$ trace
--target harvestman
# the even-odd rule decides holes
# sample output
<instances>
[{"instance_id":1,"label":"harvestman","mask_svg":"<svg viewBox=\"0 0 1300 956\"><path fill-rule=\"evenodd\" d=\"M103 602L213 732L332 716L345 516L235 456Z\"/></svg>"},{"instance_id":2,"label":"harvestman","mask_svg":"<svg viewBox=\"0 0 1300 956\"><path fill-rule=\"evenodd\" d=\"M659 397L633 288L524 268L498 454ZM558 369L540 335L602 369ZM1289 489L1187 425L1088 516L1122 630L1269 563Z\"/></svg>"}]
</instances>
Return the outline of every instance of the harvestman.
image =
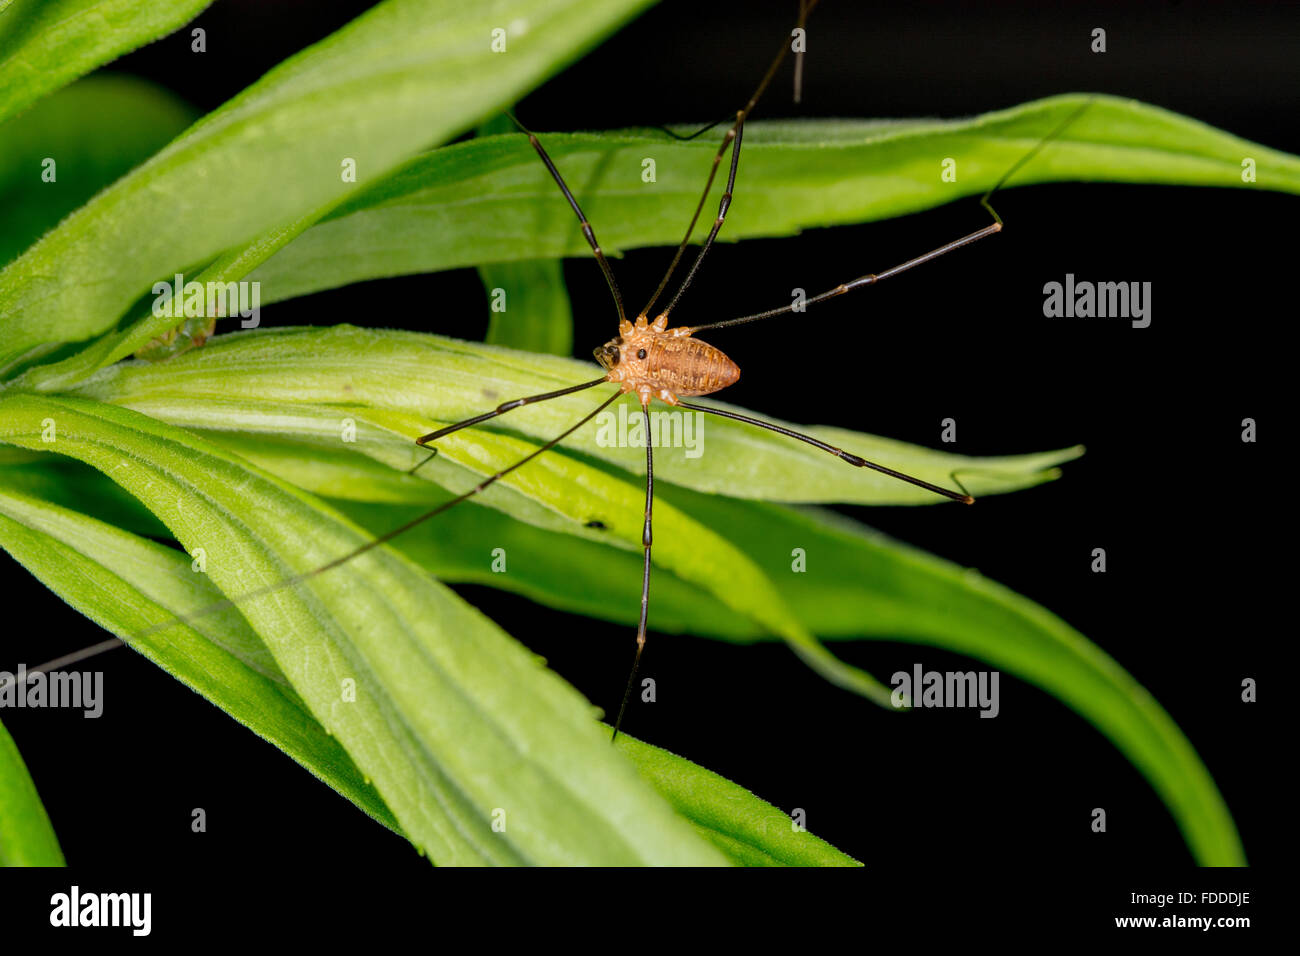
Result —
<instances>
[{"instance_id":1,"label":"harvestman","mask_svg":"<svg viewBox=\"0 0 1300 956\"><path fill-rule=\"evenodd\" d=\"M333 563L331 567L385 541L471 497L558 444L626 393L637 393L646 427L646 493L642 541L644 558L640 612L634 660L614 726L613 739L618 736L635 681L646 639L652 542L653 478L653 446L649 407L655 399L675 407L716 415L762 428L805 442L854 466L869 468L967 505L975 502L969 493L947 489L865 459L802 433L734 412L686 402L683 398L712 394L736 382L741 370L723 351L693 336L697 333L749 323L796 311L793 304L738 318L695 326L668 327L668 317L695 276L723 225L732 200L745 122L783 61L789 46L785 41L744 108L740 110L714 156L708 178L685 235L657 289L632 322L628 320L620 288L588 220L537 136L519 124L573 211L609 287L619 318L619 335L594 350L594 356L607 374L592 381L503 403L491 411L452 424L415 439L422 448L460 429L478 425L522 406L554 399L608 383L619 385L619 389L582 419L520 460L484 480L470 490ZM805 300L804 305L816 304L889 278L996 233L1004 227L1000 217L987 200L1079 115L1077 111L1015 164L979 201L995 220L990 225L884 271L862 276ZM686 251L722 159L731 146L728 177L712 227L675 294L652 321L648 317ZM802 3L795 30L801 30L817 0ZM795 99L799 100L800 72L796 62ZM432 448L430 456L409 470L413 473L437 453Z\"/></svg>"},{"instance_id":2,"label":"harvestman","mask_svg":"<svg viewBox=\"0 0 1300 956\"><path fill-rule=\"evenodd\" d=\"M571 207L610 289L619 319L619 334L593 352L606 374L589 382L502 403L493 410L444 427L415 439L422 448L453 432L483 423L525 405L547 401L605 384L617 384L619 389L578 422L514 463L479 482L476 486L324 565L178 619L183 621L300 583L350 561L480 493L488 487L559 444L626 393L637 393L646 427L646 493L642 541L644 558L640 612L634 660L613 730L613 740L618 737L646 642L652 540L653 478L653 447L649 408L654 399L676 407L724 417L805 442L856 467L868 468L967 505L975 501L965 490L954 491L869 461L811 436L738 413L687 402L681 399L715 393L736 382L740 368L721 350L695 337L695 333L736 326L796 311L793 304L733 319L694 326L668 327L668 317L695 276L724 222L732 200L745 122L783 62L790 45L785 41L744 108L740 110L715 154L706 183L687 230L659 286L633 322L627 319L621 290L588 220L537 136L518 123ZM887 279L1001 231L1003 222L988 200L1022 167L1078 117L1087 102L1014 164L979 201L995 220L990 225L881 272L863 275L805 300L805 305L816 304ZM665 290L688 247L719 166L729 147L731 154L727 180L713 225L679 287L662 311L650 320L649 313ZM117 637L27 671L28 677L71 664L122 644ZM801 30L817 0L801 2L796 28ZM409 470L413 473L438 453L430 448L430 455ZM795 98L798 102L800 72L796 63ZM171 625L172 621L147 629L143 634ZM714 127L715 123L686 138L690 139Z\"/></svg>"}]
</instances>

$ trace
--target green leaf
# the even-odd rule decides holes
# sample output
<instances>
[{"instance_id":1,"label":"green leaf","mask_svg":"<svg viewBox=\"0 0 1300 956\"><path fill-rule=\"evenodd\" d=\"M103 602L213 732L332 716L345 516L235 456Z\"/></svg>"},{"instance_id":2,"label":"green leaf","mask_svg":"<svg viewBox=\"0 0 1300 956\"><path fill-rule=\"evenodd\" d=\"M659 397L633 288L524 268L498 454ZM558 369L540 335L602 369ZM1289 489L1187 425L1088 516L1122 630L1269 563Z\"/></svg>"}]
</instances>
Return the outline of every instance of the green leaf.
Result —
<instances>
[{"instance_id":1,"label":"green leaf","mask_svg":"<svg viewBox=\"0 0 1300 956\"><path fill-rule=\"evenodd\" d=\"M6 263L93 195L154 153L193 121L194 111L172 94L152 84L129 76L106 75L87 78L57 93L31 111L0 125L0 205L6 228L0 234L0 264ZM43 161L48 158L55 161L55 182L43 181Z\"/></svg>"},{"instance_id":2,"label":"green leaf","mask_svg":"<svg viewBox=\"0 0 1300 956\"><path fill-rule=\"evenodd\" d=\"M771 590L758 582L780 578L782 599L804 630L828 637L874 637L931 643L980 658L1041 686L1098 726L1144 772L1170 807L1201 862L1240 862L1241 849L1229 816L1207 772L1173 722L1115 662L1050 613L974 574L889 541L788 509L692 493L660 483L661 514L673 515L672 534L660 533L656 556L660 568L651 623L657 628L752 641L774 630L739 607ZM475 580L463 542L508 540L512 561L511 585L536 600L622 622L635 606L638 522L639 487L631 480L618 495L559 461L538 482L571 480L573 500L533 488L531 501L545 500L571 520L530 513L523 500L485 495L506 517L470 505L441 516L437 528L413 531L396 545L448 580ZM404 508L351 508L375 534L389 530L414 513L411 504L445 500L446 496L374 462L407 466L412 459L392 447L391 437L359 431L356 443L313 445L349 415L364 421L364 409L351 405L323 411L277 401L264 410L243 399L228 408L203 395L202 377L185 366L199 356L168 364L179 371L170 399L159 370L145 370L153 386L134 398L154 412L200 426L247 429L219 436L241 455L324 493L371 501L404 502ZM515 449L492 459L493 435L471 430L459 457L480 462L476 476L535 446L495 435ZM713 579L690 561L711 552L724 562L738 554L749 581ZM792 546L805 547L824 571L814 576L790 576L787 561ZM609 528L597 533L583 526L592 506ZM473 479L448 473L438 477L459 491ZM479 575L479 583L497 584L502 575ZM102 375L100 384L115 380L125 369ZM240 394L250 394L238 376Z\"/></svg>"},{"instance_id":3,"label":"green leaf","mask_svg":"<svg viewBox=\"0 0 1300 956\"><path fill-rule=\"evenodd\" d=\"M1085 180L1241 187L1240 156L1249 154L1259 162L1260 179L1249 187L1300 192L1300 160L1156 107L1130 100L1073 94L1033 102L968 120L821 120L747 124L740 190L721 237L725 240L794 234L804 228L868 221L924 209L985 191L1085 101L1092 104L1062 136L1015 174L1009 186L1049 181ZM253 271L248 279L262 283L262 304L366 279L489 263L590 255L563 199L522 135L494 135L434 150L383 176L354 198L341 192L297 221L305 232ZM599 231L606 251L679 242L715 148L703 141L680 143L660 132L634 131L546 135L546 141ZM134 350L97 345L64 363L27 373L28 387L62 387ZM963 172L956 183L941 183L933 173L934 157L957 157ZM639 163L650 150L658 161L657 184L642 189ZM137 347L165 329L165 321L146 319L132 341ZM274 248L237 262L250 270ZM243 278L236 267L217 277L225 281ZM620 169L638 185L628 190ZM0 333L7 325L0 310Z\"/></svg>"},{"instance_id":4,"label":"green leaf","mask_svg":"<svg viewBox=\"0 0 1300 956\"><path fill-rule=\"evenodd\" d=\"M150 537L170 539L170 532L134 497L92 468L76 461L44 453L29 453L11 446L0 446L0 451L32 454L34 460L25 462L6 462L0 470L0 486L10 492L19 492L47 503L90 515L108 524Z\"/></svg>"},{"instance_id":5,"label":"green leaf","mask_svg":"<svg viewBox=\"0 0 1300 956\"><path fill-rule=\"evenodd\" d=\"M1187 117L1129 99L1070 93L963 120L807 120L747 123L735 196L721 240L792 235L806 228L872 221L910 213L985 192L1047 135L1091 98L1094 102L1066 131L1014 175L1008 186L1074 180L1248 188L1300 193L1300 158L1235 137ZM509 134L473 139L421 155L341 206L256 271L252 277L263 282L270 302L368 279L504 261L591 255L566 203L523 135ZM674 141L661 131L625 130L595 133L542 133L542 139L610 254L631 248L678 243L702 188L717 140ZM943 183L935 171L943 157L955 158L960 172L956 182ZM1258 183L1243 184L1240 174L1243 155L1258 161ZM656 159L656 184L641 183L641 160L648 155ZM972 207L972 229L987 221L983 211ZM894 262L863 263L880 269Z\"/></svg>"},{"instance_id":6,"label":"green leaf","mask_svg":"<svg viewBox=\"0 0 1300 956\"><path fill-rule=\"evenodd\" d=\"M618 745L636 764L641 771L678 810L694 822L702 834L736 862L748 865L835 866L856 866L857 861L807 832L795 832L789 816L730 781L657 747L620 735Z\"/></svg>"},{"instance_id":7,"label":"green leaf","mask_svg":"<svg viewBox=\"0 0 1300 956\"><path fill-rule=\"evenodd\" d=\"M976 658L1045 690L1093 724L1141 771L1170 810L1196 859L1203 865L1232 866L1245 864L1244 852L1229 811L1210 774L1181 730L1153 697L1110 656L1050 611L979 574L891 539L836 514L812 509L793 509L691 494L669 489L674 501L688 513L724 534L768 574L786 571L780 579L786 601L809 629L824 637L868 637L932 645ZM788 574L791 548L802 547L818 565L817 575Z\"/></svg>"},{"instance_id":8,"label":"green leaf","mask_svg":"<svg viewBox=\"0 0 1300 956\"><path fill-rule=\"evenodd\" d=\"M495 304L498 288L503 294L501 311L492 311L486 339L487 343L522 350L568 356L573 350L573 325L572 312L560 260L546 259L491 264L480 267L478 271L491 305Z\"/></svg>"},{"instance_id":9,"label":"green leaf","mask_svg":"<svg viewBox=\"0 0 1300 956\"><path fill-rule=\"evenodd\" d=\"M569 62L649 3L645 0L508 0L489 6L449 0L387 0L306 51L277 66L247 90L205 118L148 162L95 198L0 273L0 369L51 342L82 340L107 329L158 280L201 266L223 251L244 244L376 181L419 149L447 140L508 103ZM509 54L491 52L492 29L508 29ZM356 183L343 181L348 160L355 164Z\"/></svg>"},{"instance_id":10,"label":"green leaf","mask_svg":"<svg viewBox=\"0 0 1300 956\"><path fill-rule=\"evenodd\" d=\"M1171 812L1199 864L1240 866L1246 860L1231 815L1202 760L1168 714L1116 661L1051 612L975 572L912 548L835 514L690 493L678 488L661 488L660 495L748 556L769 579L781 581L781 595L805 628L824 639L879 639L931 645L976 658L1043 689L1097 727L1144 775ZM507 588L543 604L623 624L634 624L638 611L640 561L630 552L529 526L468 506L439 517L437 528L415 529L394 545L441 580ZM746 642L774 636L753 620L732 612L716 597L665 568L655 579L650 621L654 630ZM363 504L343 503L343 510L376 535L397 527L423 508L413 505ZM481 555L467 553L466 543L483 541L504 546L511 557L510 575L485 574ZM818 567L818 574L790 575L789 554L799 546Z\"/></svg>"},{"instance_id":11,"label":"green leaf","mask_svg":"<svg viewBox=\"0 0 1300 956\"><path fill-rule=\"evenodd\" d=\"M164 630L148 630L176 615L188 615L221 601L221 593L204 575L193 572L190 559L170 548L149 542L99 521L17 491L9 469L0 469L0 544L60 597L277 747L385 826L397 830L397 823L372 786L368 786L336 738L327 736L283 676L266 647L234 608L224 608Z\"/></svg>"},{"instance_id":12,"label":"green leaf","mask_svg":"<svg viewBox=\"0 0 1300 956\"><path fill-rule=\"evenodd\" d=\"M695 494L668 487L662 497L725 538L772 580L780 580L782 596L806 629L822 638L895 640L930 645L978 659L1043 689L1094 725L1143 773L1171 812L1198 862L1204 865L1242 865L1246 859L1231 815L1206 767L1167 712L1115 660L1050 611L973 571L920 551L833 513ZM558 536L533 529L528 534L516 530L509 544L511 575L470 576L445 544L418 530L396 545L442 579L501 586L503 576L513 588L542 603L626 624L636 614L638 569L635 556L609 548L595 555ZM754 629L669 574L656 577L652 622L655 629L736 640L772 637L761 629ZM348 507L376 534L395 526L408 510L397 506ZM501 541L506 531L475 515L476 527L462 514L461 541ZM819 567L816 575L789 575L789 554L800 546ZM564 567L564 581L553 580L547 563Z\"/></svg>"},{"instance_id":13,"label":"green leaf","mask_svg":"<svg viewBox=\"0 0 1300 956\"><path fill-rule=\"evenodd\" d=\"M1143 774L1169 808L1197 860L1204 865L1240 865L1246 860L1231 815L1202 760L1168 714L1116 661L1051 612L979 574L886 537L837 514L701 494L660 485L658 496L723 538L772 581L780 580L782 599L806 629L824 639L881 639L932 645L976 658L1043 689L1097 727ZM636 622L641 562L633 552L529 526L481 508L463 507L438 517L438 528L417 528L393 544L441 580L505 587L546 605L624 624ZM654 630L746 642L774 636L756 620L734 612L706 587L665 568L655 577L650 621ZM375 535L401 525L425 506L349 502L342 509ZM483 540L504 546L511 557L510 575L486 573L480 555L468 553L465 543ZM359 468L350 484L338 481L346 463L336 463L329 490L360 495L367 486ZM789 574L789 554L800 547L818 567L818 574ZM295 480L320 473L314 463L293 470Z\"/></svg>"},{"instance_id":14,"label":"green leaf","mask_svg":"<svg viewBox=\"0 0 1300 956\"><path fill-rule=\"evenodd\" d=\"M15 743L4 726L0 722L0 866L63 866L65 862L55 834L40 798Z\"/></svg>"},{"instance_id":15,"label":"green leaf","mask_svg":"<svg viewBox=\"0 0 1300 956\"><path fill-rule=\"evenodd\" d=\"M32 102L116 57L174 31L199 14L212 0L16 0L0 10L0 120L16 115Z\"/></svg>"},{"instance_id":16,"label":"green leaf","mask_svg":"<svg viewBox=\"0 0 1300 956\"><path fill-rule=\"evenodd\" d=\"M746 640L769 633L915 640L970 654L1041 686L1099 726L1146 775L1174 813L1198 859L1233 862L1242 858L1232 821L1206 770L1167 714L1114 661L1047 611L973 574L890 542L837 532L795 512L688 492L661 482L658 516L672 528L658 535L656 565L681 580L656 585L654 627ZM415 344L432 338L337 331L301 334L310 347L280 365L248 335L164 368L121 368L102 373L85 391L192 426L246 431L233 447L272 469L289 464L289 476L333 495L388 501L420 501L408 478L378 480L344 447L399 469L418 457L392 445L403 433L361 435L353 447L319 444L344 415L366 419L361 405L322 409L293 403L305 396L378 404L420 402L422 380L432 384L425 396L464 386L467 364L443 364ZM626 622L639 532L639 485L585 472L576 463L548 455L518 484L528 501L484 495L484 500L522 522L583 539L561 545L470 511L443 516L460 540L497 540L511 534L512 586L536 600ZM479 430L466 430L427 471L430 477L457 491L537 446ZM449 546L417 534L398 545L450 580L473 580ZM507 354L462 343L458 355L501 358L473 387L498 391ZM787 558L793 546L816 549L824 574L790 577ZM775 444L750 458L753 474L772 474L795 447ZM774 590L759 582L781 579L780 606L760 610ZM365 522L376 533L398 525L372 512ZM355 343L352 361L331 353L346 338ZM220 390L233 384L243 398L237 403L220 401ZM727 611L761 626L726 625ZM456 475L452 466L476 463L473 477ZM404 431L412 436L434 424L415 420ZM303 382L291 380L300 363L313 369ZM623 550L621 555L596 553L600 541ZM633 449L622 464L634 470L640 458ZM575 447L594 456L602 449L576 441ZM530 389L481 397L483 404ZM295 448L290 439L318 443L314 449ZM607 525L595 533L584 526L592 518ZM733 566L744 569L744 581L726 573ZM546 504L545 512L530 511L529 502ZM707 454L693 464L710 467Z\"/></svg>"},{"instance_id":17,"label":"green leaf","mask_svg":"<svg viewBox=\"0 0 1300 956\"><path fill-rule=\"evenodd\" d=\"M30 496L25 490L36 484L55 494L71 489L103 500L110 497L101 485L117 486L75 462L75 479L62 463L43 462L36 466L0 468L0 543L56 593L287 754L385 826L398 831L397 823L333 736L328 736L291 689L261 642L233 608L198 616L165 632L148 629L170 615L187 616L220 600L220 592L178 552L143 540L94 519ZM740 864L845 865L853 860L810 834L792 832L789 817L744 789L681 758L623 735L618 743L644 777L728 857Z\"/></svg>"},{"instance_id":18,"label":"green leaf","mask_svg":"<svg viewBox=\"0 0 1300 956\"><path fill-rule=\"evenodd\" d=\"M725 860L641 781L593 720L590 706L494 625L394 551L377 549L326 574L240 602L239 609L263 641L294 690L372 782L408 837L439 863L711 863ZM248 594L325 563L366 540L364 534L313 499L192 435L127 410L71 398L10 393L0 397L0 440L23 447L57 451L93 465L147 504L193 556L202 547L207 574L227 596ZM505 811L508 830L496 833L491 825L497 811ZM56 441L42 442L46 419L55 421Z\"/></svg>"},{"instance_id":19,"label":"green leaf","mask_svg":"<svg viewBox=\"0 0 1300 956\"><path fill-rule=\"evenodd\" d=\"M419 457L412 439L442 424L461 420L508 400L592 380L601 372L595 365L418 333L337 327L280 329L217 337L205 347L161 364L125 363L106 369L76 389L76 394L128 406L166 420L193 426L288 436L327 433L331 447L338 448L340 412L324 427L317 421L293 422L295 405L311 408L309 419L323 406L360 406L409 416L407 431L353 447L396 467L399 458L409 468ZM853 468L821 451L752 426L700 414L691 420L700 438L698 454L689 447L663 448L656 458L656 476L662 480L705 492L777 501L879 504L931 504L945 501L937 495L873 471ZM954 469L974 496L1026 488L1057 477L1056 466L1081 454L1078 447L1036 454L977 458L947 453L843 429L799 426L810 433L872 460L950 488ZM494 428L544 441L554 437L595 406L613 385L523 408L461 435L460 442L488 441ZM639 406L632 395L613 407L606 431L588 426L562 445L635 473L644 473L643 451L615 444L620 421L639 420ZM280 406L283 421L269 422L257 402ZM685 426L685 418L660 420ZM734 407L706 400L713 407Z\"/></svg>"}]
</instances>

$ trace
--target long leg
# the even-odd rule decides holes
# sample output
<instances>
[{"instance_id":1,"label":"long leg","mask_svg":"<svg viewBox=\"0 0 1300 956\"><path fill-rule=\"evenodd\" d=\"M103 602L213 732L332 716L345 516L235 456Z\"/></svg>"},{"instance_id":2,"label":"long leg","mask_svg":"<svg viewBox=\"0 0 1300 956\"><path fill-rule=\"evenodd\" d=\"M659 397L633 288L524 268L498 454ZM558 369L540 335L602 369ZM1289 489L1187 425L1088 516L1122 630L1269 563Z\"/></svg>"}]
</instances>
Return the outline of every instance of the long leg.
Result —
<instances>
[{"instance_id":1,"label":"long leg","mask_svg":"<svg viewBox=\"0 0 1300 956\"><path fill-rule=\"evenodd\" d=\"M712 414L760 427L804 442L831 454L856 467L865 467L920 487L964 504L973 504L975 499L968 494L955 492L859 457L806 434L758 419L725 410L679 401L678 407Z\"/></svg>"},{"instance_id":2,"label":"long leg","mask_svg":"<svg viewBox=\"0 0 1300 956\"><path fill-rule=\"evenodd\" d=\"M742 141L744 113L740 113L734 127L728 132L727 136L734 139L727 183L719 202L718 213L710 230L695 259L678 289L662 312L662 316L667 316L673 309L692 281L705 257L715 240L726 218L732 199Z\"/></svg>"},{"instance_id":3,"label":"long leg","mask_svg":"<svg viewBox=\"0 0 1300 956\"><path fill-rule=\"evenodd\" d=\"M715 153L704 188L683 238L674 254L668 268L650 299L643 308L640 314L648 314L667 286L688 246L715 178L719 164L736 135L736 129L734 125L724 136L723 142Z\"/></svg>"},{"instance_id":4,"label":"long leg","mask_svg":"<svg viewBox=\"0 0 1300 956\"><path fill-rule=\"evenodd\" d=\"M269 590L277 590L289 583L296 583L335 568L393 539L436 516L480 493L502 478L554 447L593 418L620 397L621 392L616 392L569 428L514 463L484 479L472 488L396 528L366 543L349 553L311 571L271 586Z\"/></svg>"},{"instance_id":5,"label":"long leg","mask_svg":"<svg viewBox=\"0 0 1300 956\"><path fill-rule=\"evenodd\" d=\"M992 224L882 272L859 277L804 301L802 305L816 304L902 273L1003 230L1003 221L989 201L1012 177L1050 143L1058 137L1091 106L1094 99L1090 98L1082 104L1014 164L980 199L980 203L995 220ZM751 315L689 328L691 333L734 326L794 312L795 303L786 306Z\"/></svg>"},{"instance_id":6,"label":"long leg","mask_svg":"<svg viewBox=\"0 0 1300 956\"><path fill-rule=\"evenodd\" d=\"M121 646L123 642L117 638L111 638L104 641L52 660L35 667L25 669L24 683L30 682L36 675L63 668ZM16 676L11 676L8 681L0 682L0 690L12 683L17 684Z\"/></svg>"},{"instance_id":7,"label":"long leg","mask_svg":"<svg viewBox=\"0 0 1300 956\"><path fill-rule=\"evenodd\" d=\"M755 107L782 63L790 47L789 38L783 40L782 45L744 108L738 112L735 124L729 129L714 156L704 188L684 236L676 251L664 276L646 306L641 310L641 314L647 315L667 286L690 241L715 178L721 160L732 141L736 139L735 150L739 149L739 129ZM685 289L721 224L720 220L715 227L709 241L698 256L691 273L676 294L665 313L669 311ZM801 0L799 16L795 28L804 29L808 16L819 0ZM729 205L731 188L734 183L736 158L733 151L731 179L726 198ZM721 212L725 218L725 209Z\"/></svg>"},{"instance_id":8,"label":"long leg","mask_svg":"<svg viewBox=\"0 0 1300 956\"><path fill-rule=\"evenodd\" d=\"M676 140L685 142L693 140L716 127L731 118L733 114L729 114L688 134L680 134L665 126L654 126ZM697 216L703 205L703 197L697 205ZM716 162L713 167L716 171Z\"/></svg>"},{"instance_id":9,"label":"long leg","mask_svg":"<svg viewBox=\"0 0 1300 956\"><path fill-rule=\"evenodd\" d=\"M615 392L587 415L557 436L514 463L479 482L476 486L341 556L312 570L288 577L276 583L210 604L186 615L180 615L135 633L132 637L141 638L176 625L188 623L194 620L298 584L345 564L480 493L496 482L552 448L596 416L620 397L621 392ZM121 645L120 639L113 639L27 670L30 676L91 657Z\"/></svg>"},{"instance_id":10,"label":"long leg","mask_svg":"<svg viewBox=\"0 0 1300 956\"><path fill-rule=\"evenodd\" d=\"M653 484L653 447L651 425L647 402L643 401L642 406L646 437L646 498L643 531L643 544L644 560L640 616L637 634L637 643L634 660L616 720L611 741L616 740L632 693L646 639L650 575L651 570Z\"/></svg>"},{"instance_id":11,"label":"long leg","mask_svg":"<svg viewBox=\"0 0 1300 956\"><path fill-rule=\"evenodd\" d=\"M796 52L794 67L793 92L793 102L797 104L801 103L803 74L804 50ZM809 8L809 0L800 0L800 27L806 18Z\"/></svg>"},{"instance_id":12,"label":"long leg","mask_svg":"<svg viewBox=\"0 0 1300 956\"><path fill-rule=\"evenodd\" d=\"M577 217L582 231L603 273L615 302L619 320L626 320L622 295L610 265L599 244L592 228L581 208L558 170L540 142L537 136L525 127L511 114L507 114L526 135L565 197Z\"/></svg>"},{"instance_id":13,"label":"long leg","mask_svg":"<svg viewBox=\"0 0 1300 956\"><path fill-rule=\"evenodd\" d=\"M868 274L839 285L832 289L807 299L801 304L806 307L834 298L859 288L865 287L894 276L1001 231L1003 223L995 222L986 227L877 274ZM748 323L796 311L796 302L781 307L742 317L698 326L690 327L690 333L729 327Z\"/></svg>"},{"instance_id":14,"label":"long leg","mask_svg":"<svg viewBox=\"0 0 1300 956\"><path fill-rule=\"evenodd\" d=\"M536 395L528 396L503 403L492 411L460 421L415 439L417 445L423 446L453 432L482 423L519 407L560 397L590 388L607 381L604 377L586 383ZM412 474L436 455L436 448L431 454L409 470L407 474Z\"/></svg>"}]
</instances>

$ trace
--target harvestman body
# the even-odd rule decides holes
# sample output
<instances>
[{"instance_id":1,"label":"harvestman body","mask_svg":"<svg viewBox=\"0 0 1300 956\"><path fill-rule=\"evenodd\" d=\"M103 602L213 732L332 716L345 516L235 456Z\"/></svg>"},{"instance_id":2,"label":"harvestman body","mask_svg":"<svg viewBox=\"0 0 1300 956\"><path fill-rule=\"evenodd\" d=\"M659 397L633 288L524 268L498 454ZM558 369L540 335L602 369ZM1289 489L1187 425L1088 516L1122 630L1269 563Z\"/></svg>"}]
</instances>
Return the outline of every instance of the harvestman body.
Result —
<instances>
[{"instance_id":1,"label":"harvestman body","mask_svg":"<svg viewBox=\"0 0 1300 956\"><path fill-rule=\"evenodd\" d=\"M578 422L515 463L486 478L467 491L322 566L249 593L217 603L176 621L184 621L294 585L346 563L470 498L562 442L624 394L637 394L646 423L646 502L642 541L644 554L641 606L635 657L613 731L616 740L634 684L646 638L652 541L653 465L649 404L656 399L672 406L715 415L769 430L814 446L854 466L868 468L969 505L975 500L963 491L953 491L862 458L800 432L726 410L686 402L682 399L715 393L738 381L740 368L718 348L696 337L694 333L748 323L796 311L793 304L738 318L697 326L668 327L669 315L695 275L724 222L732 200L745 121L783 61L789 47L785 41L762 80L723 138L688 229L655 293L633 321L627 318L620 289L585 215L536 135L523 130L574 212L614 298L619 324L618 335L593 351L605 375L582 384L506 402L491 411L457 422L415 439L424 448L447 434L482 423L522 406L553 399L604 384L616 384L619 389ZM864 275L807 299L804 305L813 305L884 280L1001 231L1002 221L987 200L1018 170L1077 118L1084 105L1009 169L980 202L995 220L990 225L882 272ZM732 147L728 178L715 220L694 261L668 305L651 320L648 316L669 282L687 248L722 159ZM28 670L28 677L76 662L121 644L116 638ZM817 0L802 1L795 31L801 31ZM413 473L437 453L430 448L430 455L409 470ZM149 628L143 634L171 626L175 620ZM796 62L796 102L799 72Z\"/></svg>"}]
</instances>

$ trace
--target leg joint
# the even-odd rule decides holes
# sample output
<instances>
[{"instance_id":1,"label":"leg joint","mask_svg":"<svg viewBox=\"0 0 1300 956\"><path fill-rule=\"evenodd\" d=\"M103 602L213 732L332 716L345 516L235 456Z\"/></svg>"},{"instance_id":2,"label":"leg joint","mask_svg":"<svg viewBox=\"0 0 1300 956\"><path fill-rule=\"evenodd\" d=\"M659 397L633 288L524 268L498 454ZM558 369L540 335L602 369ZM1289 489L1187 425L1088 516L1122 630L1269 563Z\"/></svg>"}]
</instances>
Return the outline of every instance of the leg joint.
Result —
<instances>
[{"instance_id":1,"label":"leg joint","mask_svg":"<svg viewBox=\"0 0 1300 956\"><path fill-rule=\"evenodd\" d=\"M866 461L858 456L852 454L839 449L835 449L835 454L843 460L857 467L866 467Z\"/></svg>"}]
</instances>

